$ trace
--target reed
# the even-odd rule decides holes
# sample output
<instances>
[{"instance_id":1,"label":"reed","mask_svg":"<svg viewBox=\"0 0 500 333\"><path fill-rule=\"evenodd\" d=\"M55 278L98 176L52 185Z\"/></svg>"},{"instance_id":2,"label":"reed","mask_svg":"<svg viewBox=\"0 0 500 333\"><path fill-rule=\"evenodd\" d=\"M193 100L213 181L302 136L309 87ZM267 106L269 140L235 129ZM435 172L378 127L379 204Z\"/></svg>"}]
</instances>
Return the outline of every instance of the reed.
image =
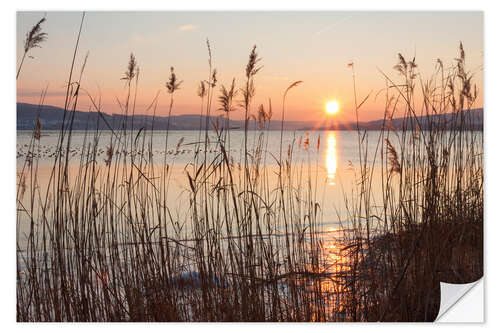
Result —
<instances>
[{"instance_id":1,"label":"reed","mask_svg":"<svg viewBox=\"0 0 500 333\"><path fill-rule=\"evenodd\" d=\"M18 79L25 59L29 52L31 50L38 47L41 47L41 43L47 39L47 33L43 32L41 26L46 20L45 16L38 21L26 35L25 43L24 44L23 55L20 62L17 72L16 76L16 80Z\"/></svg>"},{"instance_id":2,"label":"reed","mask_svg":"<svg viewBox=\"0 0 500 333\"><path fill-rule=\"evenodd\" d=\"M136 59L131 55L125 76L126 96L122 111L128 116L132 88L135 84L131 114L120 131L109 129L110 139L103 164L99 147L103 131L86 131L77 164L70 168L72 126L71 113L61 128L59 144L49 179L41 179L38 170L41 126L35 125L28 151L32 152L18 175L17 204L17 321L429 321L435 318L439 304L439 281L467 283L482 276L483 184L482 136L471 117L476 94L465 66L465 52L460 44L458 61L447 71L439 63L435 74L428 81L418 75L415 59L409 62L400 54L396 80L382 72L387 81L385 124L376 134L377 151L369 157L367 145L372 136L358 129L360 165L354 167L357 177L356 195L345 199L349 220L335 244L337 260L331 262L329 249L322 238L321 213L313 165L297 165L293 159L295 143L284 148L281 135L279 159L268 155L271 106L260 105L254 114L251 102L255 94L254 79L260 68L256 47L251 50L247 66L240 110L233 105L237 94L234 79L229 89L223 86L218 101L224 114L223 123L209 123L217 80L209 41L209 76L200 85L201 115L205 114L205 127L200 126L193 161L184 167L187 203L182 211L175 209L171 192L172 167L169 152L178 152L185 144L181 139L173 150L166 131L163 160L153 150L153 141L158 139L153 126L126 127L129 119L133 125L139 78ZM235 154L230 144L230 112L245 112L244 142L241 154ZM181 87L172 67L166 87L170 97L169 114L173 111L174 92ZM67 90L67 110L77 110L82 74L75 91ZM406 125L402 131L392 131L390 124L395 112L404 112ZM282 124L285 118L286 93L302 81L295 81L283 94ZM275 158L277 178L266 165L265 158ZM89 94L93 112L102 113L101 105ZM258 123L256 132L248 130L251 118ZM158 94L149 106L157 114ZM382 202L376 201L373 191L382 191ZM25 237L19 230L27 219L28 225ZM425 102L417 109L417 92ZM446 122L436 115L452 114ZM375 177L380 180L381 188L375 188ZM355 113L362 107L355 102Z\"/></svg>"}]
</instances>

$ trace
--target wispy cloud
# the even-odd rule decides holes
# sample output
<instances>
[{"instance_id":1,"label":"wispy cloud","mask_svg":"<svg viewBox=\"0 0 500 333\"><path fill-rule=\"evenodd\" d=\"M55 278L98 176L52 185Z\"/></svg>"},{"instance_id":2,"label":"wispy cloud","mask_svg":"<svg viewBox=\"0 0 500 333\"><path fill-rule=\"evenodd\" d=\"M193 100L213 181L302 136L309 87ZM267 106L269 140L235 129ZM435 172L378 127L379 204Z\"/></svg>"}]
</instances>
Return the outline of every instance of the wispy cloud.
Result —
<instances>
[{"instance_id":1,"label":"wispy cloud","mask_svg":"<svg viewBox=\"0 0 500 333\"><path fill-rule=\"evenodd\" d=\"M188 24L186 25L180 26L179 29L181 31L192 31L197 29L198 27L198 26L190 24Z\"/></svg>"},{"instance_id":2,"label":"wispy cloud","mask_svg":"<svg viewBox=\"0 0 500 333\"><path fill-rule=\"evenodd\" d=\"M352 15L348 15L342 17L336 21L332 22L333 23L329 25L314 33L317 36L331 30L338 25L348 20L354 16Z\"/></svg>"}]
</instances>

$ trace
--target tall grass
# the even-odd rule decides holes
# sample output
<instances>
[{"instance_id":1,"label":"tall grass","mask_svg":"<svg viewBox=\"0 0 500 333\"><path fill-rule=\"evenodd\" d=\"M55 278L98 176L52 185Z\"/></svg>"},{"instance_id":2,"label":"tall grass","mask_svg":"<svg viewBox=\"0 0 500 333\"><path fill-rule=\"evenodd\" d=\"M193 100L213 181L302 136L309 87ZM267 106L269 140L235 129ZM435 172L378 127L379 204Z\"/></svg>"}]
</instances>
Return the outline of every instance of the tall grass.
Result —
<instances>
[{"instance_id":1,"label":"tall grass","mask_svg":"<svg viewBox=\"0 0 500 333\"><path fill-rule=\"evenodd\" d=\"M255 117L251 103L255 92L254 80L260 68L256 47L251 50L247 65L240 109L235 108L233 101L237 96L234 79L229 89L223 86L219 100L226 117L209 124L217 81L209 42L209 77L200 84L201 113L206 121L204 128L200 127L193 160L184 170L188 201L185 211L175 211L170 192L172 169L169 146L165 145L163 162L155 161L153 152L154 126L134 130L135 102L139 80L136 60L132 55L127 68L125 103L120 103L126 117L121 131L109 130L111 136L104 165L98 162L100 131L86 131L77 167L69 168L73 114L77 106L82 74L75 90L68 91L64 117L50 179L39 179L37 153L40 148L40 126L35 126L29 149L32 154L24 162L17 191L18 227L28 219L29 227L25 238L18 233L17 270L17 321L312 321L433 320L437 312L439 281L470 281L482 275L482 136L471 128L470 109L474 102L470 73L466 73L463 47L457 63L446 71L442 65L428 82L415 73L416 64L401 57L397 67L403 83L396 83L387 75L385 127L379 133L377 154L368 157L367 134L358 129L360 166L356 168L359 184L357 196L345 201L350 220L335 248L336 261L330 260L330 250L321 237L321 209L317 198L313 171L304 172L293 160L295 144L284 147L281 135L277 178L267 166L269 134L266 130L272 115L271 100L267 111L261 104ZM244 112L245 122L242 155L234 154L230 144L229 112ZM395 111L404 111L406 125L402 131L391 131L390 122ZM169 116L174 108L173 96L180 84L172 68L167 86L170 95ZM253 145L249 141L249 123L253 118L259 123ZM287 92L298 84L297 80L283 94L282 124L286 113L285 104ZM100 103L89 94L95 112L102 114ZM417 86L424 101L420 109L416 109ZM382 203L374 200L373 191L383 191ZM447 123L434 115L453 114ZM380 177L382 188L373 188L374 177ZM158 95L149 106L157 113ZM132 88L135 92L129 116ZM383 168L375 168L378 158ZM181 139L174 151L184 145Z\"/></svg>"},{"instance_id":2,"label":"tall grass","mask_svg":"<svg viewBox=\"0 0 500 333\"><path fill-rule=\"evenodd\" d=\"M345 206L351 210L352 221L357 227L346 248L351 267L353 298L350 311L353 320L384 321L433 321L439 310L439 282L462 283L475 281L483 275L483 159L482 126L478 128L477 113L470 112L477 97L477 90L472 83L472 74L465 70L465 51L460 43L458 57L449 69L444 68L442 61L438 59L435 73L427 80L418 75L415 59L408 61L400 54L395 69L401 79L393 79L381 72L387 81L384 126L380 132L374 156L368 156L366 134L358 129L360 158L358 196ZM404 117L401 131L394 131L391 126L393 115L401 111ZM374 191L381 191L383 199L378 203L373 196ZM381 188L374 188L374 179L380 180ZM380 160L381 169L375 167L375 160ZM423 100L418 105L417 98Z\"/></svg>"}]
</instances>

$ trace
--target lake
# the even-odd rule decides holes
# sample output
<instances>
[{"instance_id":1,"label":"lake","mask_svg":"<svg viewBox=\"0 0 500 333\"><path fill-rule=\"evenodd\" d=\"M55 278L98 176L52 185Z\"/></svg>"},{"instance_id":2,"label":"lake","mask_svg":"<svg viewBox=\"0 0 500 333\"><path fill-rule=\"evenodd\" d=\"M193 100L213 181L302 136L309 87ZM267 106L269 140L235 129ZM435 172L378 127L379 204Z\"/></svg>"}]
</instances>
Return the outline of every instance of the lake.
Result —
<instances>
[{"instance_id":1,"label":"lake","mask_svg":"<svg viewBox=\"0 0 500 333\"><path fill-rule=\"evenodd\" d=\"M332 224L338 222L338 214L342 215L344 203L344 194L351 195L354 181L354 168L359 166L358 134L354 131L284 131L283 136L283 155L287 155L288 147L293 147L292 160L300 174L310 174L316 189L317 199L323 210L323 223ZM183 192L188 188L188 179L185 172L185 166L194 161L197 142L204 139L204 134L196 131L169 131L166 161L170 165L172 174L171 193L171 206L181 209ZM38 165L38 172L41 188L45 184L51 172L59 136L57 131L46 131L41 135ZM281 134L278 130L264 132L266 151L260 163L271 172L279 168L276 159L279 159ZM79 167L82 150L94 141L95 132L76 131L72 133L69 161L70 174ZM32 134L32 131L17 131L17 171L21 173ZM155 163L163 164L165 156L166 131L154 131L152 137L153 159ZM230 147L229 155L237 162L243 163L242 148L244 144L244 131L232 131L228 140ZM106 151L113 134L109 131L101 131L95 139L97 143L97 168L105 169ZM378 132L367 132L368 144L368 156L374 156L377 146ZM207 152L207 159L211 159L220 151L217 147L215 132L210 132L209 137L211 143ZM262 132L256 131L249 131L248 146L251 152ZM130 136L135 137L137 131ZM375 166L379 168L379 160Z\"/></svg>"},{"instance_id":2,"label":"lake","mask_svg":"<svg viewBox=\"0 0 500 333\"><path fill-rule=\"evenodd\" d=\"M284 159L289 155L291 160L293 185L300 189L310 186L314 202L318 203L320 208L318 224L325 230L339 230L348 223L352 216L349 210L359 195L360 163L359 137L356 131L284 131L283 136L282 154ZM157 169L161 169L165 162L169 166L168 193L166 200L169 209L176 214L178 219L186 219L189 203L189 193L188 169L205 158L204 151L199 143L204 141L205 132L191 131L168 131L157 131L149 132L138 140L136 131L127 135L128 140L135 140L134 144L138 147L137 161L148 160L145 152L151 150L151 162ZM112 131L74 131L71 136L68 160L68 172L70 183L75 180L85 160L82 156L87 156L95 148L95 163L96 173L103 177L106 169L107 150L113 137ZM252 163L257 164L264 170L269 183L267 187L273 189L278 186L278 180L281 131L249 131L247 140L249 155L253 157ZM59 135L59 131L44 131L35 149L35 162L41 198L47 194L47 185L52 172ZM370 190L373 207L382 204L382 177L377 176L383 171L380 158L381 145L385 153L386 145L379 143L380 131L367 131L362 139L366 150L360 153L366 157L369 167L373 175ZM230 135L226 140L226 148L229 159L241 167L244 163L244 131L229 131ZM33 135L31 131L17 131L17 168L18 178L26 163L28 149ZM219 153L216 134L212 131L208 133L208 142L206 156L207 161L214 159ZM29 226L29 215L19 210L18 217L18 232L26 232ZM260 152L258 162L254 149L262 139L263 152ZM30 195L24 195L21 201L25 208L30 206ZM36 207L41 199L34 199L35 211L40 216L40 209ZM400 132L391 133L396 143ZM126 152L114 151L117 156ZM476 143L481 148L482 140Z\"/></svg>"}]
</instances>

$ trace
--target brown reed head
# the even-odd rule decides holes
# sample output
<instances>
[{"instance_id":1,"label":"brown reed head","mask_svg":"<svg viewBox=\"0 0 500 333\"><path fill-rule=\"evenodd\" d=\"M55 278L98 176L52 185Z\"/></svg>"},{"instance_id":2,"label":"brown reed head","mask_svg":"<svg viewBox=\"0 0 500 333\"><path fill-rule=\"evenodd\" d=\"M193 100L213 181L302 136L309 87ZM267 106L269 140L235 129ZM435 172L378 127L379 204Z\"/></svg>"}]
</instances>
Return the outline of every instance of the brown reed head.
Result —
<instances>
[{"instance_id":1,"label":"brown reed head","mask_svg":"<svg viewBox=\"0 0 500 333\"><path fill-rule=\"evenodd\" d=\"M25 53L27 53L30 49L38 47L42 47L39 45L47 39L47 33L43 32L42 33L42 29L41 25L47 20L44 16L38 23L34 25L30 31L26 34L26 38L24 48Z\"/></svg>"},{"instance_id":2,"label":"brown reed head","mask_svg":"<svg viewBox=\"0 0 500 333\"><path fill-rule=\"evenodd\" d=\"M176 90L180 89L180 86L183 81L179 81L174 71L174 67L170 67L170 75L169 80L165 83L168 93L173 94Z\"/></svg>"},{"instance_id":3,"label":"brown reed head","mask_svg":"<svg viewBox=\"0 0 500 333\"><path fill-rule=\"evenodd\" d=\"M127 69L124 74L124 77L121 78L121 80L129 81L129 82L136 76L138 69L137 62L135 57L133 53L131 53L127 67Z\"/></svg>"},{"instance_id":4,"label":"brown reed head","mask_svg":"<svg viewBox=\"0 0 500 333\"><path fill-rule=\"evenodd\" d=\"M205 83L204 81L200 81L199 86L198 84L198 89L197 94L200 98L204 98L206 94L206 88Z\"/></svg>"},{"instance_id":5,"label":"brown reed head","mask_svg":"<svg viewBox=\"0 0 500 333\"><path fill-rule=\"evenodd\" d=\"M263 66L258 66L259 61L260 62L261 58L259 58L257 53L256 50L256 45L254 45L249 56L249 58L246 69L246 78L250 78L254 76L259 72L262 67Z\"/></svg>"},{"instance_id":6,"label":"brown reed head","mask_svg":"<svg viewBox=\"0 0 500 333\"><path fill-rule=\"evenodd\" d=\"M227 113L234 111L233 104L233 100L237 94L237 90L235 88L235 79L233 78L230 88L228 89L223 85L222 84L221 91L221 95L219 96L219 100L221 107L218 109Z\"/></svg>"}]
</instances>

